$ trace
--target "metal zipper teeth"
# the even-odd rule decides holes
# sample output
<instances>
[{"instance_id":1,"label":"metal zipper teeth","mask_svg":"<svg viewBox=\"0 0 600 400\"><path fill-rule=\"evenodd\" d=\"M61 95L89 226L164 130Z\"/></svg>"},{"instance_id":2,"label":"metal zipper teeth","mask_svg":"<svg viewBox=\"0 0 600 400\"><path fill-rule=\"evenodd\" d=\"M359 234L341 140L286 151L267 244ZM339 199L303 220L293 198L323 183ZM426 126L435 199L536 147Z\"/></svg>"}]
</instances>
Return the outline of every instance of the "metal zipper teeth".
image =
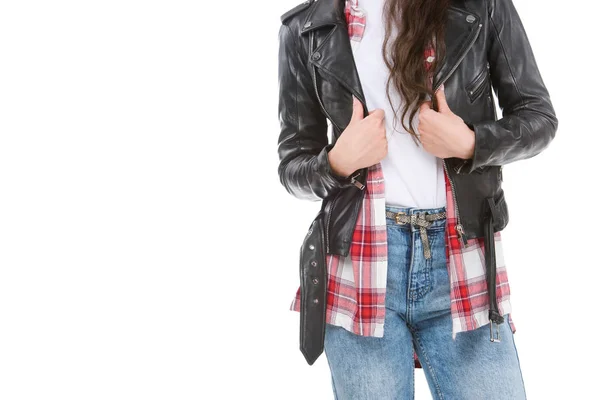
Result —
<instances>
[{"instance_id":1,"label":"metal zipper teeth","mask_svg":"<svg viewBox=\"0 0 600 400\"><path fill-rule=\"evenodd\" d=\"M451 185L451 190L454 202L454 207L456 215L457 220L456 229L459 235L459 237L464 246L468 245L467 244L467 239L462 225L460 221L460 217L456 197L454 184L448 172L448 168L446 163L446 159L443 159L443 165Z\"/></svg>"},{"instance_id":2,"label":"metal zipper teeth","mask_svg":"<svg viewBox=\"0 0 600 400\"><path fill-rule=\"evenodd\" d=\"M460 239L464 246L468 245L467 244L467 239L462 225L460 221L460 217L456 198L454 182L453 181L449 174L447 164L445 159L443 159L443 165L451 185L451 189L454 202L454 206L457 219L456 229L459 235ZM451 75L458 67L468 52L468 50L463 53L463 54L459 60L457 61L444 80L439 82L433 90L434 93ZM482 24L480 23L477 28L477 32L473 37L468 46L469 50L479 36L479 31L481 30Z\"/></svg>"}]
</instances>

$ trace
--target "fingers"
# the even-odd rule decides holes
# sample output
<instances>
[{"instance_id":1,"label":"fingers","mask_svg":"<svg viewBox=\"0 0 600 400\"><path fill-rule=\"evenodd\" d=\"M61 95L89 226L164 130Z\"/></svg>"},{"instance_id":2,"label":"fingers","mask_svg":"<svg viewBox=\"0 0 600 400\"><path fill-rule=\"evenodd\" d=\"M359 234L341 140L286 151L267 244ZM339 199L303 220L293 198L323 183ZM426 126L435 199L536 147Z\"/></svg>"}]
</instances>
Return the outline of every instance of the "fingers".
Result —
<instances>
[{"instance_id":1,"label":"fingers","mask_svg":"<svg viewBox=\"0 0 600 400\"><path fill-rule=\"evenodd\" d=\"M437 90L435 94L438 106L438 112L443 113L453 113L450 109L446 100L445 94L444 87L442 84L438 90Z\"/></svg>"},{"instance_id":2,"label":"fingers","mask_svg":"<svg viewBox=\"0 0 600 400\"><path fill-rule=\"evenodd\" d=\"M427 100L419 107L419 112L422 113L428 110L432 109L432 101L428 100Z\"/></svg>"},{"instance_id":3,"label":"fingers","mask_svg":"<svg viewBox=\"0 0 600 400\"><path fill-rule=\"evenodd\" d=\"M381 109L375 109L369 112L369 117L370 117L383 120L385 118L385 114L383 110Z\"/></svg>"},{"instance_id":4,"label":"fingers","mask_svg":"<svg viewBox=\"0 0 600 400\"><path fill-rule=\"evenodd\" d=\"M353 112L350 123L363 119L364 113L362 104L354 95L352 96L353 100Z\"/></svg>"},{"instance_id":5,"label":"fingers","mask_svg":"<svg viewBox=\"0 0 600 400\"><path fill-rule=\"evenodd\" d=\"M372 132L377 134L385 139L386 135L385 118L385 112L381 109L375 109L369 112L369 116L364 120L369 122L374 128Z\"/></svg>"}]
</instances>

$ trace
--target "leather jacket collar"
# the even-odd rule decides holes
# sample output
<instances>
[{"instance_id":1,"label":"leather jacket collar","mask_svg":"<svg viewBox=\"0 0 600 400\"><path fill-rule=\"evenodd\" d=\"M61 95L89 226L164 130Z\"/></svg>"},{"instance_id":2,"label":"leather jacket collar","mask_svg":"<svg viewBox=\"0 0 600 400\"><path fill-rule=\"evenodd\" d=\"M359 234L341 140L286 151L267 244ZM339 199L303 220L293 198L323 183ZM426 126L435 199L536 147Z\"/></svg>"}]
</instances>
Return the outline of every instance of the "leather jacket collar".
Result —
<instances>
[{"instance_id":1,"label":"leather jacket collar","mask_svg":"<svg viewBox=\"0 0 600 400\"><path fill-rule=\"evenodd\" d=\"M345 54L340 54L340 50L350 50L350 44L344 20L339 17L343 15L343 10L337 10L333 7L331 1L317 1L304 16L300 35L306 35L313 30L321 30L324 38L318 48L313 49L320 55L310 57L309 62L329 73L358 97L365 104L365 99L354 63L349 61ZM466 10L464 0L455 0L448 10L445 35L447 54L434 76L433 87L435 91L450 75L456 68L474 43L482 26L481 17L477 12ZM339 4L343 6L344 2L340 0Z\"/></svg>"}]
</instances>

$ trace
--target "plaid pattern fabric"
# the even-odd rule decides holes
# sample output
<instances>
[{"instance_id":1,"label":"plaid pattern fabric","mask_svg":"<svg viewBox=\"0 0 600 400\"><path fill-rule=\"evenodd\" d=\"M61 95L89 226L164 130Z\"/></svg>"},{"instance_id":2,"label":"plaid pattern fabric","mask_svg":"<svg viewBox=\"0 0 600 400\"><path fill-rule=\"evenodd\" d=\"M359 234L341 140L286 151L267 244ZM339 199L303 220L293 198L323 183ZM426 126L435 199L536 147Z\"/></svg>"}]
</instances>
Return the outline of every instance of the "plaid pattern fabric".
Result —
<instances>
[{"instance_id":1,"label":"plaid pattern fabric","mask_svg":"<svg viewBox=\"0 0 600 400\"><path fill-rule=\"evenodd\" d=\"M348 27L348 31L351 41L360 41L364 33L365 28L366 24L366 18L365 14L362 9L358 8L358 0L346 0L345 15Z\"/></svg>"},{"instance_id":2,"label":"plaid pattern fabric","mask_svg":"<svg viewBox=\"0 0 600 400\"><path fill-rule=\"evenodd\" d=\"M447 174L444 174L445 180L447 205L446 206L446 251L451 289L451 310L453 323L452 336L454 340L458 332L472 330L489 323L488 312L489 308L485 272L484 237L469 239L464 248L458 234L456 227L457 221L451 185ZM508 313L507 321L510 325L512 331L516 333L516 328L511 316L510 289L503 253L500 231L494 233L494 239L496 255L496 295L499 313L503 315Z\"/></svg>"},{"instance_id":3,"label":"plaid pattern fabric","mask_svg":"<svg viewBox=\"0 0 600 400\"><path fill-rule=\"evenodd\" d=\"M358 335L382 337L384 332L385 300L387 277L387 232L385 216L384 179L382 168L380 163L368 168L368 172L364 197L357 218L349 254L345 257L333 254L326 254L328 278L326 322L346 329ZM488 313L489 307L485 274L484 237L469 239L467 245L463 246L456 229L457 220L451 185L448 176L444 172L446 192L446 255L451 287L450 291L452 322L452 340L456 338L457 333L476 329L489 323ZM501 232L494 232L497 269L496 293L500 315L509 314L507 320L514 334L516 329L511 316L510 289L502 251ZM366 25L365 16L358 7L358 0L347 0L345 16L353 23L348 26L349 34L354 41L359 42ZM429 73L435 56L433 46L424 51L424 65ZM300 312L300 286L289 309ZM415 368L421 368L415 352ZM429 83L431 88L432 76Z\"/></svg>"},{"instance_id":4,"label":"plaid pattern fabric","mask_svg":"<svg viewBox=\"0 0 600 400\"><path fill-rule=\"evenodd\" d=\"M333 254L326 254L328 280L326 321L331 324L341 326L359 335L382 337L385 314L385 298L387 278L387 234L383 177L383 171L379 162L368 169L364 198L360 207L349 253L346 257ZM299 287L290 309L300 312L300 289Z\"/></svg>"}]
</instances>

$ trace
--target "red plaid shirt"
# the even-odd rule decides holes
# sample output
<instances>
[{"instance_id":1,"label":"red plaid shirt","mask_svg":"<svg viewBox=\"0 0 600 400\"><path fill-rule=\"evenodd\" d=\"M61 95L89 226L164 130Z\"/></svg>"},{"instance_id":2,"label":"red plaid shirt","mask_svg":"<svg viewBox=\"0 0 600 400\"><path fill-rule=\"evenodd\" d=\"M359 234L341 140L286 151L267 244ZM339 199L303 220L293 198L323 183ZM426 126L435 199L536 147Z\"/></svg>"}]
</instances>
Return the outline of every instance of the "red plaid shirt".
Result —
<instances>
[{"instance_id":1,"label":"red plaid shirt","mask_svg":"<svg viewBox=\"0 0 600 400\"><path fill-rule=\"evenodd\" d=\"M384 179L381 163L369 167L364 197L358 215L349 254L345 257L334 254L326 254L328 279L326 322L330 324L340 326L358 335L382 337L384 332L386 280L387 276L387 231L385 215ZM465 247L457 235L455 206L449 178L445 172L446 194L446 245L447 265L451 287L450 291L452 324L452 339L456 338L456 333L476 329L489 323L488 311L489 307L485 273L484 237L472 238ZM517 330L511 317L510 288L502 251L501 232L495 232L496 260L496 294L500 315L509 314L507 319L513 333ZM366 17L358 5L358 0L347 0L345 13L350 37L353 42L360 42L366 26ZM431 47L424 52L424 65L428 72L435 55ZM300 312L300 286L289 309ZM416 368L421 368L417 355L413 353Z\"/></svg>"}]
</instances>

